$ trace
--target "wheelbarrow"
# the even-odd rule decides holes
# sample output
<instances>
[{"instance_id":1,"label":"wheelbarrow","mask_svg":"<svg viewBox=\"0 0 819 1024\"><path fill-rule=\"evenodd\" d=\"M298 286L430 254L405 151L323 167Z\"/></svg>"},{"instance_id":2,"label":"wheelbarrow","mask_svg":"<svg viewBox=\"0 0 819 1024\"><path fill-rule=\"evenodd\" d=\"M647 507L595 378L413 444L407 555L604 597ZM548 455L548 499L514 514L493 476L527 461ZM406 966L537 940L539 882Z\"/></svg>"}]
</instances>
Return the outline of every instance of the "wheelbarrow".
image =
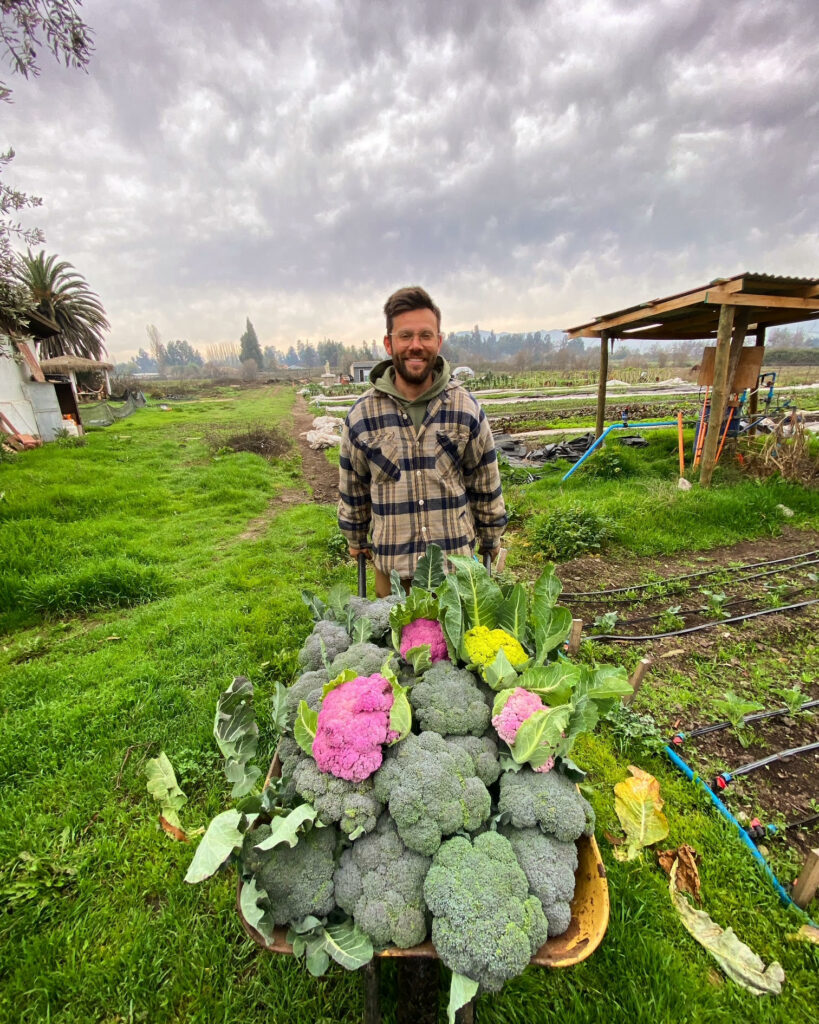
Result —
<instances>
[{"instance_id":1,"label":"wheelbarrow","mask_svg":"<svg viewBox=\"0 0 819 1024\"><path fill-rule=\"evenodd\" d=\"M531 960L532 965L550 968L570 967L585 960L598 948L607 930L610 908L606 871L595 838L583 836L577 841L578 865L575 874L575 892L571 904L570 927L561 935L550 938L537 950ZM439 972L437 952L430 940L408 949L390 947L382 951L363 969L365 991L364 1024L380 1024L379 961L387 958L399 960L399 1022L419 1024L437 1021ZM250 938L266 951L292 956L293 947L287 940L287 927L276 927L270 942L246 920L241 908L242 882L240 878L237 893L237 909L243 928ZM362 554L358 559L358 596L366 596L366 560ZM474 1000L457 1012L461 1024L474 1024ZM267 779L280 775L280 765L276 754ZM484 563L491 572L491 561L485 555Z\"/></svg>"}]
</instances>

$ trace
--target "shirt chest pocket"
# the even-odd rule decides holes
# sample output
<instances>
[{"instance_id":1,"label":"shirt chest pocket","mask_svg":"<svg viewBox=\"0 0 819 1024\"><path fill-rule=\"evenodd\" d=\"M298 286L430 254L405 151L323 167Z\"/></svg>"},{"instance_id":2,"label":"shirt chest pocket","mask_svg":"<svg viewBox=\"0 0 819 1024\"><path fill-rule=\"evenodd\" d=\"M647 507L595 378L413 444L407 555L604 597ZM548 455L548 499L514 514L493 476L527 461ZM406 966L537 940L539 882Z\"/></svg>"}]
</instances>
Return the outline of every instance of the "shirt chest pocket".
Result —
<instances>
[{"instance_id":1,"label":"shirt chest pocket","mask_svg":"<svg viewBox=\"0 0 819 1024\"><path fill-rule=\"evenodd\" d=\"M470 437L468 429L464 428L458 428L447 432L439 430L436 434L436 463L438 471L443 479L458 475L463 473L463 456Z\"/></svg>"},{"instance_id":2,"label":"shirt chest pocket","mask_svg":"<svg viewBox=\"0 0 819 1024\"><path fill-rule=\"evenodd\" d=\"M373 484L385 484L398 481L401 477L400 458L401 447L394 436L388 432L383 432L368 435L361 441L367 454Z\"/></svg>"}]
</instances>

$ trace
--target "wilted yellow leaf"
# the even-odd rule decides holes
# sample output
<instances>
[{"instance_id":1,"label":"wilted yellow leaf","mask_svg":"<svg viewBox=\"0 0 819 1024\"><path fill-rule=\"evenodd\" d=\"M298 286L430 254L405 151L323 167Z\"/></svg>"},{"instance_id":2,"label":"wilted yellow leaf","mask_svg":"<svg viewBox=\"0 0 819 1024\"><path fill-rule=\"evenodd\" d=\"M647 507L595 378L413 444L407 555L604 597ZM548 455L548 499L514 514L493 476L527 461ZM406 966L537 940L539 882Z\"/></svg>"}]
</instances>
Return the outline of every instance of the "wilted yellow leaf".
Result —
<instances>
[{"instance_id":1,"label":"wilted yellow leaf","mask_svg":"<svg viewBox=\"0 0 819 1024\"><path fill-rule=\"evenodd\" d=\"M626 834L628 846L614 850L615 859L627 861L635 859L646 847L668 836L668 822L662 811L663 804L657 779L637 766L629 765L632 777L615 785L615 811Z\"/></svg>"}]
</instances>

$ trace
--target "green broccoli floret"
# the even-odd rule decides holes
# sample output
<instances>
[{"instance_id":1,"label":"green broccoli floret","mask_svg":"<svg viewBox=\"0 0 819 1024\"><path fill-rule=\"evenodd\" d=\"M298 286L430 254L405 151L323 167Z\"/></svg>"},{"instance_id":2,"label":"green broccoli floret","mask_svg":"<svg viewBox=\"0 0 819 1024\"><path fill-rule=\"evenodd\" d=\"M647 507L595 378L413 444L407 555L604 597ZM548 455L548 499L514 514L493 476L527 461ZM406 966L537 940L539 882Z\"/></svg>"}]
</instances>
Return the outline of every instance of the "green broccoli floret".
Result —
<instances>
[{"instance_id":1,"label":"green broccoli floret","mask_svg":"<svg viewBox=\"0 0 819 1024\"><path fill-rule=\"evenodd\" d=\"M334 678L346 670L354 670L358 676L369 676L380 672L384 664L390 657L392 652L371 642L354 644L337 655L332 662L330 670L330 679Z\"/></svg>"},{"instance_id":2,"label":"green broccoli floret","mask_svg":"<svg viewBox=\"0 0 819 1024\"><path fill-rule=\"evenodd\" d=\"M507 838L491 830L478 836L471 842L467 837L457 836L443 843L434 858L424 883L424 898L433 915L432 940L438 955L446 966L478 982L482 991L495 992L501 989L505 981L522 973L531 957L547 939L547 924L540 901L529 893L529 884Z\"/></svg>"},{"instance_id":3,"label":"green broccoli floret","mask_svg":"<svg viewBox=\"0 0 819 1024\"><path fill-rule=\"evenodd\" d=\"M487 732L492 708L479 688L471 672L458 668L448 661L443 660L435 663L412 689L409 696L412 707L421 729L436 732L444 736L469 734L480 736Z\"/></svg>"},{"instance_id":4,"label":"green broccoli floret","mask_svg":"<svg viewBox=\"0 0 819 1024\"><path fill-rule=\"evenodd\" d=\"M315 624L313 631L306 641L298 656L299 663L306 671L312 671L324 668L350 646L350 638L344 626L336 622L321 620Z\"/></svg>"},{"instance_id":5,"label":"green broccoli floret","mask_svg":"<svg viewBox=\"0 0 819 1024\"><path fill-rule=\"evenodd\" d=\"M569 926L571 919L571 903L575 889L575 873L578 863L577 849L574 842L563 842L534 828L516 829L508 825L499 827L499 832L509 839L518 861L529 882L530 892L540 900L547 919L550 937L563 934Z\"/></svg>"},{"instance_id":6,"label":"green broccoli floret","mask_svg":"<svg viewBox=\"0 0 819 1024\"><path fill-rule=\"evenodd\" d=\"M464 735L466 736L450 736L446 737L447 744L465 750L472 758L475 774L487 787L491 785L498 779L501 770L498 758L498 748L496 743L490 735L480 736Z\"/></svg>"},{"instance_id":7,"label":"green broccoli floret","mask_svg":"<svg viewBox=\"0 0 819 1024\"><path fill-rule=\"evenodd\" d=\"M594 832L595 818L592 807L569 778L554 770L543 773L534 772L527 766L517 773L507 772L501 776L498 810L506 822L517 828L530 828L539 827L544 832L564 842L572 842L583 834L590 835Z\"/></svg>"},{"instance_id":8,"label":"green broccoli floret","mask_svg":"<svg viewBox=\"0 0 819 1024\"><path fill-rule=\"evenodd\" d=\"M401 838L409 849L431 856L440 845L442 837L463 829L473 832L489 818L491 803L489 792L476 775L472 759L466 751L451 746L436 732L423 732L419 735L410 734L402 741L389 749L382 765L373 777L375 797L389 804L389 812L395 822Z\"/></svg>"},{"instance_id":9,"label":"green broccoli floret","mask_svg":"<svg viewBox=\"0 0 819 1024\"><path fill-rule=\"evenodd\" d=\"M292 770L292 779L296 792L316 810L319 820L325 824L338 823L342 831L348 836L360 828L366 833L374 831L383 807L382 802L374 796L372 779L368 778L362 782L352 782L321 771L312 757L303 757Z\"/></svg>"},{"instance_id":10,"label":"green broccoli floret","mask_svg":"<svg viewBox=\"0 0 819 1024\"><path fill-rule=\"evenodd\" d=\"M391 818L386 813L381 815L375 831L359 839L343 852L334 876L335 898L338 906L353 917L355 922L370 938L376 947L383 947L391 943L400 948L408 948L423 942L427 935L426 906L423 897L423 883L431 863L431 858L409 850L402 841Z\"/></svg>"},{"instance_id":11,"label":"green broccoli floret","mask_svg":"<svg viewBox=\"0 0 819 1024\"><path fill-rule=\"evenodd\" d=\"M329 675L325 668L306 672L296 679L287 689L285 694L286 718L286 727L292 731L301 700L305 700L312 710L318 710L324 684L329 681Z\"/></svg>"},{"instance_id":12,"label":"green broccoli floret","mask_svg":"<svg viewBox=\"0 0 819 1024\"><path fill-rule=\"evenodd\" d=\"M351 597L347 607L352 609L357 619L363 618L369 621L372 630L371 639L375 641L381 640L390 629L389 615L395 605L406 599L402 596L396 595L389 595L386 597L377 599L373 601L358 597Z\"/></svg>"},{"instance_id":13,"label":"green broccoli floret","mask_svg":"<svg viewBox=\"0 0 819 1024\"><path fill-rule=\"evenodd\" d=\"M253 874L258 888L264 890L267 898L258 904L265 909L265 922L270 925L282 925L313 915L320 918L328 915L334 907L333 875L334 871L334 854L339 832L333 828L313 828L300 838L293 848L282 842L270 850L262 851L255 847L271 834L269 825L261 825L245 835L241 856L243 876Z\"/></svg>"}]
</instances>

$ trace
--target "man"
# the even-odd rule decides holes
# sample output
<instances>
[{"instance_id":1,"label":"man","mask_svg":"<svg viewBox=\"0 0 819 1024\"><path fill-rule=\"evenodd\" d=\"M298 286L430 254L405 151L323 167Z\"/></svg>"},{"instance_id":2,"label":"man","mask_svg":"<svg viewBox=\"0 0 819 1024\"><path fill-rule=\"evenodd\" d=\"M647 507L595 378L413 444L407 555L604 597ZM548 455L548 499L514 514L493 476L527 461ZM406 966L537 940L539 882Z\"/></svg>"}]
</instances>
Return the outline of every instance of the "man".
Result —
<instances>
[{"instance_id":1,"label":"man","mask_svg":"<svg viewBox=\"0 0 819 1024\"><path fill-rule=\"evenodd\" d=\"M392 569L406 582L412 578L419 559L431 542L440 546L446 554L471 555L477 539L481 553L496 556L507 520L493 439L488 421L478 402L451 376L449 364L441 355L440 311L423 288L410 287L397 290L384 305L387 332L383 343L390 358L379 363L370 373L371 388L357 401L346 418L341 445L338 522L354 558L363 553L375 563L377 597L389 595Z\"/></svg>"}]
</instances>

